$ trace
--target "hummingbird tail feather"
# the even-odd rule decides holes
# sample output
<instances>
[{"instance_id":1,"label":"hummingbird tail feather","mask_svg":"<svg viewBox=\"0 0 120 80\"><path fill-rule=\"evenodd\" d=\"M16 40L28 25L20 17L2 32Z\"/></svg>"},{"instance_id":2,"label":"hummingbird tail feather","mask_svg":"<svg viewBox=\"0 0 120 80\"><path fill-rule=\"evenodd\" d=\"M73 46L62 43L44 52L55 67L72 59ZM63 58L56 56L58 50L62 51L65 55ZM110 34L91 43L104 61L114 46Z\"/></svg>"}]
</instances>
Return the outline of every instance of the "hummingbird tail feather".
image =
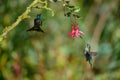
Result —
<instances>
[{"instance_id":1,"label":"hummingbird tail feather","mask_svg":"<svg viewBox=\"0 0 120 80\"><path fill-rule=\"evenodd\" d=\"M89 63L92 69L93 66L92 63L92 60L89 60Z\"/></svg>"}]
</instances>

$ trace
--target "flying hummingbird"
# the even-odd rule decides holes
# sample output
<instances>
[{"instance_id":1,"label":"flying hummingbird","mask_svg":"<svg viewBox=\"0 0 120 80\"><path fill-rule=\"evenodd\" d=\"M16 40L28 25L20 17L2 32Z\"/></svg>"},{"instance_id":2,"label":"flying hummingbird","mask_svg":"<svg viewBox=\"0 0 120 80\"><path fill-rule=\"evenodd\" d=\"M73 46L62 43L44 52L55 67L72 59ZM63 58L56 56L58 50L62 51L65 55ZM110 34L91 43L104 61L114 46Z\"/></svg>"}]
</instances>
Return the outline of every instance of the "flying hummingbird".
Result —
<instances>
[{"instance_id":1,"label":"flying hummingbird","mask_svg":"<svg viewBox=\"0 0 120 80\"><path fill-rule=\"evenodd\" d=\"M84 53L86 60L87 61L88 61L92 68L92 56L96 56L97 54L97 52L90 52L90 47L91 49L90 44L87 43L85 49L85 53Z\"/></svg>"},{"instance_id":2,"label":"flying hummingbird","mask_svg":"<svg viewBox=\"0 0 120 80\"><path fill-rule=\"evenodd\" d=\"M34 20L34 26L26 31L33 31L44 32L41 28L40 26L42 26L43 20L42 22L41 15L42 14L37 14L37 16Z\"/></svg>"}]
</instances>

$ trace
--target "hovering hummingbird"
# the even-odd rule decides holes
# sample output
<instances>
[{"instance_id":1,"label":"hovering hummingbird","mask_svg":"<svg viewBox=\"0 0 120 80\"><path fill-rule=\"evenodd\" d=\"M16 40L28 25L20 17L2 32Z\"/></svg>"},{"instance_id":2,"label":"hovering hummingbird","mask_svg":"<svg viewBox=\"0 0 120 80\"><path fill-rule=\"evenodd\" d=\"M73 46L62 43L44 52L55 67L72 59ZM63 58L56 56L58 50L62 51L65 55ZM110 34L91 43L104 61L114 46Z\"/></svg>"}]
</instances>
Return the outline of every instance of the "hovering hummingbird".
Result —
<instances>
[{"instance_id":1,"label":"hovering hummingbird","mask_svg":"<svg viewBox=\"0 0 120 80\"><path fill-rule=\"evenodd\" d=\"M87 61L88 61L92 68L92 56L96 56L97 54L97 52L90 52L90 48L91 48L89 44L87 42L85 49L85 53L84 53L86 60Z\"/></svg>"},{"instance_id":2,"label":"hovering hummingbird","mask_svg":"<svg viewBox=\"0 0 120 80\"><path fill-rule=\"evenodd\" d=\"M40 26L42 26L43 20L42 22L41 15L42 14L37 14L37 16L34 20L34 26L26 31L33 31L44 32L41 28Z\"/></svg>"}]
</instances>

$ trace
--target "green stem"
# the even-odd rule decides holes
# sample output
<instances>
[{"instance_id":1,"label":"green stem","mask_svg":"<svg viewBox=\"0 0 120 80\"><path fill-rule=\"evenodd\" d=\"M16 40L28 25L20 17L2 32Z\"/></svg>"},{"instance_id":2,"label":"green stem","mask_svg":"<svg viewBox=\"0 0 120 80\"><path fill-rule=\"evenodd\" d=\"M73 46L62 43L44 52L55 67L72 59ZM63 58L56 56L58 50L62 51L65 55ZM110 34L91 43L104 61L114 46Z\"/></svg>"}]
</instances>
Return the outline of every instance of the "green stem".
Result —
<instances>
[{"instance_id":1,"label":"green stem","mask_svg":"<svg viewBox=\"0 0 120 80\"><path fill-rule=\"evenodd\" d=\"M87 43L83 37L81 35L80 38L84 41L85 45Z\"/></svg>"}]
</instances>

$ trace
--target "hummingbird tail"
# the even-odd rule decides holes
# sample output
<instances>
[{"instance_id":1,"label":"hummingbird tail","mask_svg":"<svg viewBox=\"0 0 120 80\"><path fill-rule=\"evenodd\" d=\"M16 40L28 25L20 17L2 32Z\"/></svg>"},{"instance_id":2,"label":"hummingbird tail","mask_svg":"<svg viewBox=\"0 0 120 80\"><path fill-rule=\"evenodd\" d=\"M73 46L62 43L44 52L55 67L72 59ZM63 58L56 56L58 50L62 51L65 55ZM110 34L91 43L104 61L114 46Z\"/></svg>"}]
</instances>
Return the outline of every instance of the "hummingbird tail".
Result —
<instances>
[{"instance_id":1,"label":"hummingbird tail","mask_svg":"<svg viewBox=\"0 0 120 80\"><path fill-rule=\"evenodd\" d=\"M89 65L90 63L91 69L93 67L92 60L89 60Z\"/></svg>"}]
</instances>

